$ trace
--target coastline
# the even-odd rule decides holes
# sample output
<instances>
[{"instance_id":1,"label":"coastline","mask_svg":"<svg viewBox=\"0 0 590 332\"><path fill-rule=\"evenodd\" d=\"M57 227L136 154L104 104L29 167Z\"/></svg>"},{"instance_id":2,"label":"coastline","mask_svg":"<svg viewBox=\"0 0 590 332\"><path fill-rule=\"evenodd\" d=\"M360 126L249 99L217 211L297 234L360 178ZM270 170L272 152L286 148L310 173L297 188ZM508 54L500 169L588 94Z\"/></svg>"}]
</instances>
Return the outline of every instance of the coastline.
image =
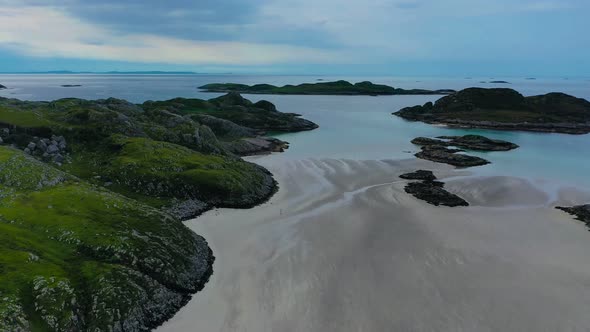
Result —
<instances>
[{"instance_id":1,"label":"coastline","mask_svg":"<svg viewBox=\"0 0 590 332\"><path fill-rule=\"evenodd\" d=\"M589 326L584 298L590 296L583 286L590 272L590 259L586 254L590 244L585 227L565 213L554 209L553 205L579 203L590 199L590 193L564 188L554 193L545 192L528 180L510 177L471 177L469 172L421 160L374 160L306 159L285 161L280 155L247 158L275 173L280 189L268 202L250 210L219 209L210 211L186 223L189 228L207 238L217 256L216 269L208 285L157 332L201 329L209 331L258 331L291 330L322 331L405 329L419 330L494 329L515 331L546 328L563 329ZM430 169L446 182L448 190L461 195L473 205L465 208L433 207L406 194L403 190L406 180L398 179L398 175L418 168ZM518 307L522 317L505 320Z\"/></svg>"}]
</instances>

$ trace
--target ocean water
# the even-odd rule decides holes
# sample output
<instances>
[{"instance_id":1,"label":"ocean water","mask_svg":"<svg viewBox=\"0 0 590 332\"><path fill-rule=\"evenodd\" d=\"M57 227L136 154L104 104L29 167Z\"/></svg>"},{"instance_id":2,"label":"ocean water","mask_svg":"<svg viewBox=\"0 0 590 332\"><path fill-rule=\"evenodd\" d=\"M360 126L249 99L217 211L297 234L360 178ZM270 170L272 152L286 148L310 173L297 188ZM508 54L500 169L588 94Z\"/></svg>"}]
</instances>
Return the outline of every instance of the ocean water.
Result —
<instances>
[{"instance_id":1,"label":"ocean water","mask_svg":"<svg viewBox=\"0 0 590 332\"><path fill-rule=\"evenodd\" d=\"M493 164L468 169L476 175L508 175L526 178L541 186L547 187L570 186L586 190L590 187L590 135L574 135L504 131L452 129L413 122L408 122L390 114L402 108L436 100L441 96L304 96L246 95L253 100L266 99L276 104L280 111L298 113L320 125L319 129L309 132L282 134L277 136L291 143L291 148L277 158L399 159L411 157L419 149L410 143L411 139L418 136L481 134L494 138L508 140L520 145L519 149L508 152L472 153L490 160ZM367 80L403 88L441 89L445 88L460 89L473 86L486 87L510 87L526 95L532 95L558 91L590 100L590 79L580 79L468 78L340 77L312 76L251 76L229 75L0 75L0 83L10 88L0 91L0 96L28 100L51 100L68 97L91 99L115 97L138 103L148 100L163 100L178 97L201 98L206 99L215 97L221 94L200 92L196 87L209 83L233 82L250 84L267 83L278 85L343 79L355 82ZM507 80L510 84L480 83L491 80ZM64 88L63 84L79 84L83 86Z\"/></svg>"}]
</instances>

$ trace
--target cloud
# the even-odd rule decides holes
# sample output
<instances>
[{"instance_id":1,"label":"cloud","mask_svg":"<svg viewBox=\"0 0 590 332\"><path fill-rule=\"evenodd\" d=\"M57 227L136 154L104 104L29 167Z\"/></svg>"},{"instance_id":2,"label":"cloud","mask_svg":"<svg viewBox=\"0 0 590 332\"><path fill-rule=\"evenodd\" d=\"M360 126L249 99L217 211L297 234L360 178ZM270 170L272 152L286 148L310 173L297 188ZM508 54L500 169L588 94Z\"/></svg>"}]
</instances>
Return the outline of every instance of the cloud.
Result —
<instances>
[{"instance_id":1,"label":"cloud","mask_svg":"<svg viewBox=\"0 0 590 332\"><path fill-rule=\"evenodd\" d=\"M153 63L196 64L232 64L249 65L283 63L294 61L305 61L315 63L331 61L334 55L329 52L310 48L287 45L224 41L199 41L148 34L117 32L76 18L55 7L28 6L30 7L0 7L0 44L29 56L76 58Z\"/></svg>"}]
</instances>

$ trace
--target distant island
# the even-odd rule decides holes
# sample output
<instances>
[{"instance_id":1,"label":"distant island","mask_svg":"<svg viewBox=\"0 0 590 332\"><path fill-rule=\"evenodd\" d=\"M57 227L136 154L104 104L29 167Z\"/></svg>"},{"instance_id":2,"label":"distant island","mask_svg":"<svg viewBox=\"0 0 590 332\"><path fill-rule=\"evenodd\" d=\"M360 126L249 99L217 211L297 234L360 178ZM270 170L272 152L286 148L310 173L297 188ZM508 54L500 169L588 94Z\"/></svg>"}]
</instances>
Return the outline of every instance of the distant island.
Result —
<instances>
[{"instance_id":1,"label":"distant island","mask_svg":"<svg viewBox=\"0 0 590 332\"><path fill-rule=\"evenodd\" d=\"M201 74L196 72L188 71L106 71L102 72L86 71L80 71L58 70L53 71L26 72L5 72L2 74L61 74L65 75L70 74L110 74L117 75L115 74L128 75L136 74L139 75L194 75Z\"/></svg>"},{"instance_id":2,"label":"distant island","mask_svg":"<svg viewBox=\"0 0 590 332\"><path fill-rule=\"evenodd\" d=\"M277 184L269 171L258 165L244 161L239 156L280 151L287 147L286 142L264 136L264 131L294 131L315 129L317 125L294 114L281 112L269 101L252 102L234 93L208 100L178 98L171 100L135 104L119 99L88 100L69 98L46 102L0 98L0 273L0 331L149 331L171 317L190 299L191 294L201 290L211 275L214 256L205 239L191 231L180 222L215 207L248 208L264 202L277 191Z\"/></svg>"},{"instance_id":3,"label":"distant island","mask_svg":"<svg viewBox=\"0 0 590 332\"><path fill-rule=\"evenodd\" d=\"M347 81L341 80L332 82L308 83L297 85L287 85L280 87L268 84L263 84L249 85L233 83L214 83L201 86L198 88L210 92L216 92L223 93L234 92L248 94L270 94L293 95L369 95L373 96L384 95L448 95L456 91L448 89L436 90L414 89L402 89L380 84L376 84L366 81L353 84Z\"/></svg>"},{"instance_id":4,"label":"distant island","mask_svg":"<svg viewBox=\"0 0 590 332\"><path fill-rule=\"evenodd\" d=\"M590 133L590 102L584 99L578 98L562 93L550 93L543 95L525 97L515 90L504 88L487 89L483 88L469 88L442 98L434 103L429 102L421 106L407 107L393 114L411 121L420 121L432 124L442 124L454 127L471 128L480 128L504 130L516 130L578 134Z\"/></svg>"}]
</instances>

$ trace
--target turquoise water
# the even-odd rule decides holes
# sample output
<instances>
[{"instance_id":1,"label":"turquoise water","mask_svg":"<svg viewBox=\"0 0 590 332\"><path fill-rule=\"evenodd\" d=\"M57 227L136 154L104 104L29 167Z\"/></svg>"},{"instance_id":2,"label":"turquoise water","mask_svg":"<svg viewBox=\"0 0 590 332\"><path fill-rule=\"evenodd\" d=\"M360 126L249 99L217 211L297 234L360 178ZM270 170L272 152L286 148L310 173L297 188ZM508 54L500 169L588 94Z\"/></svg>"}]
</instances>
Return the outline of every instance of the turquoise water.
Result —
<instances>
[{"instance_id":1,"label":"turquoise water","mask_svg":"<svg viewBox=\"0 0 590 332\"><path fill-rule=\"evenodd\" d=\"M491 161L491 165L469 169L478 175L509 175L529 178L538 183L576 186L585 189L590 188L590 135L574 135L478 130L460 130L409 122L390 114L402 108L437 100L438 96L301 96L253 95L247 97L254 100L265 99L272 101L281 111L299 113L320 125L320 129L309 132L280 135L281 139L289 141L292 147L281 157L288 158L325 158L375 159L409 158L418 149L410 143L411 139L418 136L460 135L474 133L511 141L520 145L519 149L508 152L476 153ZM115 97L137 102L167 99L178 97L212 98L220 94L201 93L196 87L207 83L220 82L291 84L314 82L319 78L326 80L345 79L352 81L370 80L403 88L426 88L433 89L450 88L459 89L471 86L495 87L500 86L513 88L526 95L560 91L590 100L590 81L586 79L540 79L534 80L499 78L513 83L504 85L479 83L492 78L455 79L447 78L336 77L303 76L161 75L0 75L0 83L11 88L0 92L0 96L31 100L50 100L67 97L93 99ZM81 88L62 88L61 84L83 84Z\"/></svg>"}]
</instances>

